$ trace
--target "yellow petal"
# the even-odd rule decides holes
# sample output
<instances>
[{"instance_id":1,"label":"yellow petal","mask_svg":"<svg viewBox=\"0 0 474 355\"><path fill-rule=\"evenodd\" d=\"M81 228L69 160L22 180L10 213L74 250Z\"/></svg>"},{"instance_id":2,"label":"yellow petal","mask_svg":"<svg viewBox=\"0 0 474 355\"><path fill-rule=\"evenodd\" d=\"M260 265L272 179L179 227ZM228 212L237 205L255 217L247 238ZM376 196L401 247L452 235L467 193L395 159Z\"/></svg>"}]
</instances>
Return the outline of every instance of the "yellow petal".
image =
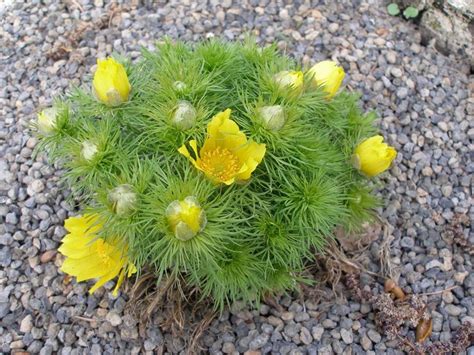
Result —
<instances>
[{"instance_id":1,"label":"yellow petal","mask_svg":"<svg viewBox=\"0 0 474 355\"><path fill-rule=\"evenodd\" d=\"M119 274L120 270L121 269L114 269L112 270L111 270L106 274L100 278L99 279L89 291L92 294L99 288L109 281L113 279Z\"/></svg>"},{"instance_id":2,"label":"yellow petal","mask_svg":"<svg viewBox=\"0 0 474 355\"><path fill-rule=\"evenodd\" d=\"M129 262L128 267L128 272L127 277L130 277L131 275L136 273L137 272L137 268L136 267L133 263Z\"/></svg>"},{"instance_id":3,"label":"yellow petal","mask_svg":"<svg viewBox=\"0 0 474 355\"><path fill-rule=\"evenodd\" d=\"M118 293L118 291L120 287L124 280L125 276L125 271L123 268L120 272L119 277L117 281L116 285L112 293L114 297L116 297Z\"/></svg>"},{"instance_id":4,"label":"yellow petal","mask_svg":"<svg viewBox=\"0 0 474 355\"><path fill-rule=\"evenodd\" d=\"M246 171L240 172L236 175L236 180L246 180L250 178L251 174L261 162L266 152L266 144L259 144L253 141L249 141L245 146L234 152L239 158L247 167Z\"/></svg>"},{"instance_id":5,"label":"yellow petal","mask_svg":"<svg viewBox=\"0 0 474 355\"><path fill-rule=\"evenodd\" d=\"M78 259L83 257L90 253L89 248L86 244L81 247L78 248L76 243L63 243L58 249L59 252L65 256L70 257L68 258Z\"/></svg>"},{"instance_id":6,"label":"yellow petal","mask_svg":"<svg viewBox=\"0 0 474 355\"><path fill-rule=\"evenodd\" d=\"M342 83L345 76L344 69L335 62L327 60L318 63L313 66L308 72L314 84L322 87L324 91L328 94L328 98L332 97L336 94L340 87Z\"/></svg>"},{"instance_id":7,"label":"yellow petal","mask_svg":"<svg viewBox=\"0 0 474 355\"><path fill-rule=\"evenodd\" d=\"M207 151L214 149L218 146L227 149L232 150L246 143L247 140L245 134L241 132L238 126L234 121L230 119L231 109L226 109L226 110L215 115L208 125L208 136L201 150L201 155Z\"/></svg>"},{"instance_id":8,"label":"yellow petal","mask_svg":"<svg viewBox=\"0 0 474 355\"><path fill-rule=\"evenodd\" d=\"M231 150L245 143L247 140L244 133L240 131L239 126L234 121L230 119L231 110L227 108L227 110L220 112L213 117L207 128L208 137L202 149L203 152L213 149L217 146Z\"/></svg>"},{"instance_id":9,"label":"yellow petal","mask_svg":"<svg viewBox=\"0 0 474 355\"><path fill-rule=\"evenodd\" d=\"M196 159L192 157L184 143L178 150L178 152L190 160L192 163L197 169L202 171L202 170L199 164L199 158L197 148L197 144L196 140L193 140L189 141L189 144L193 150L196 157Z\"/></svg>"},{"instance_id":10,"label":"yellow petal","mask_svg":"<svg viewBox=\"0 0 474 355\"><path fill-rule=\"evenodd\" d=\"M230 116L231 112L231 109L226 109L226 110L219 113L214 116L209 124L208 123L207 129L207 133L212 136L217 135L219 131L224 124L224 123L229 121ZM233 126L231 125L232 126L227 128L227 129L235 132L235 126L237 126L237 132L239 129L237 125Z\"/></svg>"},{"instance_id":11,"label":"yellow petal","mask_svg":"<svg viewBox=\"0 0 474 355\"><path fill-rule=\"evenodd\" d=\"M82 216L70 217L65 220L65 229L71 233L77 233L82 234L86 233L86 235L93 234L97 233L102 227L98 221L97 216L87 215Z\"/></svg>"},{"instance_id":12,"label":"yellow petal","mask_svg":"<svg viewBox=\"0 0 474 355\"><path fill-rule=\"evenodd\" d=\"M98 99L104 103L111 106L115 106L128 100L131 87L124 67L112 58L108 58L105 60L98 59L97 64L97 69L94 75L93 84L94 91Z\"/></svg>"},{"instance_id":13,"label":"yellow petal","mask_svg":"<svg viewBox=\"0 0 474 355\"><path fill-rule=\"evenodd\" d=\"M103 264L98 259L94 257L89 256L84 258L78 259L66 258L61 266L61 271L78 278L78 283L85 280L99 277L107 273L107 269L104 269Z\"/></svg>"},{"instance_id":14,"label":"yellow petal","mask_svg":"<svg viewBox=\"0 0 474 355\"><path fill-rule=\"evenodd\" d=\"M393 147L389 147L386 143L383 142L383 137L379 135L376 135L365 140L357 146L354 152L355 158L357 165L356 167L366 175L370 177L376 176L389 168L393 160L396 156L396 151Z\"/></svg>"}]
</instances>

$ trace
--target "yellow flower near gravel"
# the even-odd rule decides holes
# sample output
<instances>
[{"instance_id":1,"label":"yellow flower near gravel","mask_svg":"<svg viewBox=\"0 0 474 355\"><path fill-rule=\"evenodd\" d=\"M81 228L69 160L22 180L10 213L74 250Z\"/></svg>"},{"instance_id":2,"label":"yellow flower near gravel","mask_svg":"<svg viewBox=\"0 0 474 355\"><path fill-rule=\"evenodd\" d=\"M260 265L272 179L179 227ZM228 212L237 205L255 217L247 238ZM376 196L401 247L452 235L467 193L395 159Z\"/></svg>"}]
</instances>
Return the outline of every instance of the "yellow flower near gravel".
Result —
<instances>
[{"instance_id":1,"label":"yellow flower near gravel","mask_svg":"<svg viewBox=\"0 0 474 355\"><path fill-rule=\"evenodd\" d=\"M110 106L116 106L128 100L129 95L131 88L126 72L122 64L119 63L112 58L104 59L98 59L97 64L97 69L94 75L93 82L93 86L95 94L100 101Z\"/></svg>"},{"instance_id":2,"label":"yellow flower near gravel","mask_svg":"<svg viewBox=\"0 0 474 355\"><path fill-rule=\"evenodd\" d=\"M207 128L207 137L203 145L198 154L197 141L192 139L189 143L194 152L195 157L192 157L185 144L177 150L190 160L197 169L204 172L208 178L217 183L222 183L229 185L237 181L244 181L250 178L252 173L260 163L265 155L266 149L265 144L260 144L248 139L235 122L229 118L232 110L228 109L214 116Z\"/></svg>"},{"instance_id":3,"label":"yellow flower near gravel","mask_svg":"<svg viewBox=\"0 0 474 355\"><path fill-rule=\"evenodd\" d=\"M96 236L102 227L97 221L97 215L83 215L85 216L70 217L65 222L65 228L69 233L63 239L59 250L66 258L62 265L61 270L67 274L76 277L78 282L93 279L98 279L94 286L90 289L90 293L94 292L108 281L113 279L118 275L118 280L113 292L113 296L117 295L119 288L123 282L126 274L129 277L136 272L136 267L128 259L126 255L127 249L123 244L108 242Z\"/></svg>"},{"instance_id":4,"label":"yellow flower near gravel","mask_svg":"<svg viewBox=\"0 0 474 355\"><path fill-rule=\"evenodd\" d=\"M388 169L395 158L397 154L396 150L383 142L384 138L380 135L376 135L365 140L356 147L352 160L354 167L358 169L366 175L372 177L377 175Z\"/></svg>"},{"instance_id":5,"label":"yellow flower near gravel","mask_svg":"<svg viewBox=\"0 0 474 355\"><path fill-rule=\"evenodd\" d=\"M308 70L309 76L315 85L322 87L324 91L328 94L328 98L332 98L336 94L340 87L342 83L345 76L344 69L335 62L327 60L318 63Z\"/></svg>"}]
</instances>

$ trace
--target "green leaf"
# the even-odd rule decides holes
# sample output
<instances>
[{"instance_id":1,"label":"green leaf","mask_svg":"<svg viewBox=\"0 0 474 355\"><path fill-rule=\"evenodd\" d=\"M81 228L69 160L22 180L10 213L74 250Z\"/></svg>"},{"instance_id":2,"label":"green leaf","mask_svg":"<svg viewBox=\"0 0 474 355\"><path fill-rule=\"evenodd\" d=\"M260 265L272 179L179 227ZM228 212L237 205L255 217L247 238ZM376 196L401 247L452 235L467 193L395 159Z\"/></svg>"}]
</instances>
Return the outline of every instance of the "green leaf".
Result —
<instances>
[{"instance_id":1,"label":"green leaf","mask_svg":"<svg viewBox=\"0 0 474 355\"><path fill-rule=\"evenodd\" d=\"M400 10L397 4L396 3L392 3L388 5L387 8L388 13L392 16L397 16L400 12Z\"/></svg>"},{"instance_id":2,"label":"green leaf","mask_svg":"<svg viewBox=\"0 0 474 355\"><path fill-rule=\"evenodd\" d=\"M408 19L412 18L416 18L418 16L419 12L419 11L417 8L410 6L406 8L403 13L404 17Z\"/></svg>"}]
</instances>

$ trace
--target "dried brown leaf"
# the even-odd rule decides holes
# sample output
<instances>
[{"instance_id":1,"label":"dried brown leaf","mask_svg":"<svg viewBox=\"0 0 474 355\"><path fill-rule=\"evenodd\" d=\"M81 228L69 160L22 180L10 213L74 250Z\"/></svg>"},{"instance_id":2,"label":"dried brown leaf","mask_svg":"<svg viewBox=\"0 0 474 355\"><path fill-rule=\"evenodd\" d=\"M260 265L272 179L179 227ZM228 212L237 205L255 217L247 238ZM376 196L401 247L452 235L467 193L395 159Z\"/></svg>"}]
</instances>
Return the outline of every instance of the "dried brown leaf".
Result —
<instances>
[{"instance_id":1,"label":"dried brown leaf","mask_svg":"<svg viewBox=\"0 0 474 355\"><path fill-rule=\"evenodd\" d=\"M428 319L420 319L420 320L416 328L415 334L415 338L417 342L421 343L423 342L431 335L432 331L432 319L430 318Z\"/></svg>"},{"instance_id":2,"label":"dried brown leaf","mask_svg":"<svg viewBox=\"0 0 474 355\"><path fill-rule=\"evenodd\" d=\"M63 285L69 285L71 283L72 277L69 275L65 275L63 279Z\"/></svg>"}]
</instances>

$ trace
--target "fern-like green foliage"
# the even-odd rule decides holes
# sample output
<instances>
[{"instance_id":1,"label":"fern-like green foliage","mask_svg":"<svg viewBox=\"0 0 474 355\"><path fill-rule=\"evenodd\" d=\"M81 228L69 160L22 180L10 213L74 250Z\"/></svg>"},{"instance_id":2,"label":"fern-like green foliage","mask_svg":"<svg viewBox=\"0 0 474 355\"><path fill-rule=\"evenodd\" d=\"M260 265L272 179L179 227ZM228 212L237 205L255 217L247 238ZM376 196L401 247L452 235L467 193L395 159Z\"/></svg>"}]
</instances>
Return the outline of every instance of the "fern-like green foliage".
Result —
<instances>
[{"instance_id":1,"label":"fern-like green foliage","mask_svg":"<svg viewBox=\"0 0 474 355\"><path fill-rule=\"evenodd\" d=\"M109 107L98 101L92 93L89 78L84 88L76 88L56 103L59 118L53 133L41 135L40 150L47 150L49 159L65 166L64 178L85 212L98 214L105 223L100 237L120 236L128 246L129 256L140 272L145 266L154 269L158 278L173 275L183 277L205 297L212 297L218 309L236 300L258 301L262 294L290 290L296 286L306 262L311 259L315 249L321 250L337 226L355 230L372 217L378 202L374 196L372 183L351 166L351 155L360 141L374 134L373 114L363 114L359 108L357 95L344 91L329 100L321 88L310 88L305 77L304 90L298 95L278 87L272 79L278 71L303 69L287 57L279 54L275 46L260 48L251 39L237 44L214 40L192 45L166 40L153 51L144 50L142 58L136 65L122 59L132 88L129 101L116 107ZM177 151L179 147L195 138L201 147L205 139L207 125L213 116L228 108L232 108L232 118L249 139L266 145L266 154L249 181L228 186L211 182ZM203 230L188 241L176 239L166 219L166 208L174 201L184 199L188 196L195 197L206 214L207 222ZM259 117L260 107L280 105L285 113L285 125L277 131L267 129ZM173 114L183 100L195 110L195 124L184 129L172 123ZM132 207L120 212L110 193L120 185L133 192ZM83 157L84 144L93 144L97 151L90 160Z\"/></svg>"}]
</instances>

